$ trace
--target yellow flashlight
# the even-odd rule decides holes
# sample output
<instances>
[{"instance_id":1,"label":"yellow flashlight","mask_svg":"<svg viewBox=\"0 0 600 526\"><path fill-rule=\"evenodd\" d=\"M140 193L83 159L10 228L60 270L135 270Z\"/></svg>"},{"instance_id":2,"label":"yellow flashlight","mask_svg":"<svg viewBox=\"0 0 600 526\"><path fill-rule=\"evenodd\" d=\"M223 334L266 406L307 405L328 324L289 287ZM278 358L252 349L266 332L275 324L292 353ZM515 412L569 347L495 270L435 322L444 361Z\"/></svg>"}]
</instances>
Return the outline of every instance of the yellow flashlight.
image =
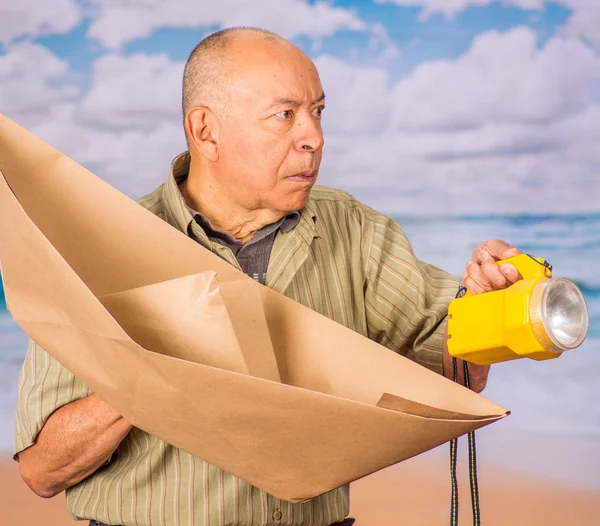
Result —
<instances>
[{"instance_id":1,"label":"yellow flashlight","mask_svg":"<svg viewBox=\"0 0 600 526\"><path fill-rule=\"evenodd\" d=\"M447 344L449 353L454 357L478 364L484 365L526 357L538 360L544 360L558 357L563 352L580 346L586 337L589 321L589 315L583 294L574 282L564 278L552 279L551 267L545 260L523 254L497 262L498 266L508 262L515 266L523 278L507 289L474 295L468 292L461 298L453 300L449 305L448 338Z\"/></svg>"}]
</instances>

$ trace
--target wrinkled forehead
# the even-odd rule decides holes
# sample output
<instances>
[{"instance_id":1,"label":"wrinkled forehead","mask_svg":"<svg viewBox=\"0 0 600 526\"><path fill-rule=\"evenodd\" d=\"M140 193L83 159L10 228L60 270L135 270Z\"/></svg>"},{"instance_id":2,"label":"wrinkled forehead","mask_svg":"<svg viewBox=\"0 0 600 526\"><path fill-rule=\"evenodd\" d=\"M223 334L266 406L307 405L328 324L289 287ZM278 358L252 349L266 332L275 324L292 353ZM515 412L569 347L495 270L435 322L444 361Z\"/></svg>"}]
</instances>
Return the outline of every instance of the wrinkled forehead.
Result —
<instances>
[{"instance_id":1,"label":"wrinkled forehead","mask_svg":"<svg viewBox=\"0 0 600 526\"><path fill-rule=\"evenodd\" d=\"M262 45L235 50L230 57L232 66L229 71L228 85L234 104L236 99L241 102L257 107L287 98L307 102L318 99L323 90L317 69L311 59L295 46L276 43L271 45L263 43Z\"/></svg>"}]
</instances>

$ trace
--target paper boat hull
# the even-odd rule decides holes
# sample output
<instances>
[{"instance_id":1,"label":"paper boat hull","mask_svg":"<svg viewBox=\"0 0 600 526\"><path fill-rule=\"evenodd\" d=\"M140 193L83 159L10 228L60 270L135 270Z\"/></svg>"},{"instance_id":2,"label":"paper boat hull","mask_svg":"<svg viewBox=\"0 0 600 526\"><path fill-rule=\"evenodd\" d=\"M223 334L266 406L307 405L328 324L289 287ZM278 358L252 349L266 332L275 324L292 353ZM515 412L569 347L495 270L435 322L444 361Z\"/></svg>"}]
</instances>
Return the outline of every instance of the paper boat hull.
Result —
<instances>
[{"instance_id":1,"label":"paper boat hull","mask_svg":"<svg viewBox=\"0 0 600 526\"><path fill-rule=\"evenodd\" d=\"M280 498L294 502L303 501L418 454L507 415L506 409L400 356L272 290L263 287L8 119L0 118L0 263L8 307L16 321L32 338L136 426ZM222 365L214 352L206 361L201 342L190 350L194 335L185 341L186 352L161 353L151 337L138 337L128 324L144 325L144 319L128 319L106 300L107 296L152 286L151 302L164 295L166 305L183 290L179 308L202 308L180 287L182 278L213 284L205 289L217 292L220 308L210 308L211 347L222 332L227 358ZM163 331L171 330L166 310Z\"/></svg>"}]
</instances>

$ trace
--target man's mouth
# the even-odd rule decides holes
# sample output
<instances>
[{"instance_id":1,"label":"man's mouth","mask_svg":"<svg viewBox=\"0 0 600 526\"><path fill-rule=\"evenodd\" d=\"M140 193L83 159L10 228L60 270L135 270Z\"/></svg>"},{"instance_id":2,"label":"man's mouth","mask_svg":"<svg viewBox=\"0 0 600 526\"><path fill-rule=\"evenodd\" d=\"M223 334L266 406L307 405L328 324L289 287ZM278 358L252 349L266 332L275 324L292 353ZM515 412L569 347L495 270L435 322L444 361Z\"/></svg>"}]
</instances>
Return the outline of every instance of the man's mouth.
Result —
<instances>
[{"instance_id":1,"label":"man's mouth","mask_svg":"<svg viewBox=\"0 0 600 526\"><path fill-rule=\"evenodd\" d=\"M316 178L317 172L314 170L307 170L288 177L287 179L294 181L301 182L313 182Z\"/></svg>"}]
</instances>

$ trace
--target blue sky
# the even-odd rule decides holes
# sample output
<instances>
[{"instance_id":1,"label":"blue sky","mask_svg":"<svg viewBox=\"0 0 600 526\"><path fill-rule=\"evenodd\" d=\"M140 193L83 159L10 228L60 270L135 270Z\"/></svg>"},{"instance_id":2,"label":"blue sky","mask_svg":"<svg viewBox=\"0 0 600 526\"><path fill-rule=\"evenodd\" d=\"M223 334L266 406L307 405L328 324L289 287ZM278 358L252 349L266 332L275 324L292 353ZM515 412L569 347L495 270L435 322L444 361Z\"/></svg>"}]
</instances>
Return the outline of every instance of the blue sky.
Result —
<instances>
[{"instance_id":1,"label":"blue sky","mask_svg":"<svg viewBox=\"0 0 600 526\"><path fill-rule=\"evenodd\" d=\"M300 46L316 61L329 100L324 119L327 146L319 181L348 190L384 212L416 214L433 209L445 214L580 213L600 211L594 195L600 193L600 28L600 4L581 0L342 0L323 2L308 0L226 0L204 7L191 0L131 0L125 3L103 0L25 0L0 9L0 110L135 198L160 183L172 156L185 148L179 113L179 84L184 61L195 44L209 32L230 25L257 25L277 32ZM139 152L133 170L129 151Z\"/></svg>"}]
</instances>

